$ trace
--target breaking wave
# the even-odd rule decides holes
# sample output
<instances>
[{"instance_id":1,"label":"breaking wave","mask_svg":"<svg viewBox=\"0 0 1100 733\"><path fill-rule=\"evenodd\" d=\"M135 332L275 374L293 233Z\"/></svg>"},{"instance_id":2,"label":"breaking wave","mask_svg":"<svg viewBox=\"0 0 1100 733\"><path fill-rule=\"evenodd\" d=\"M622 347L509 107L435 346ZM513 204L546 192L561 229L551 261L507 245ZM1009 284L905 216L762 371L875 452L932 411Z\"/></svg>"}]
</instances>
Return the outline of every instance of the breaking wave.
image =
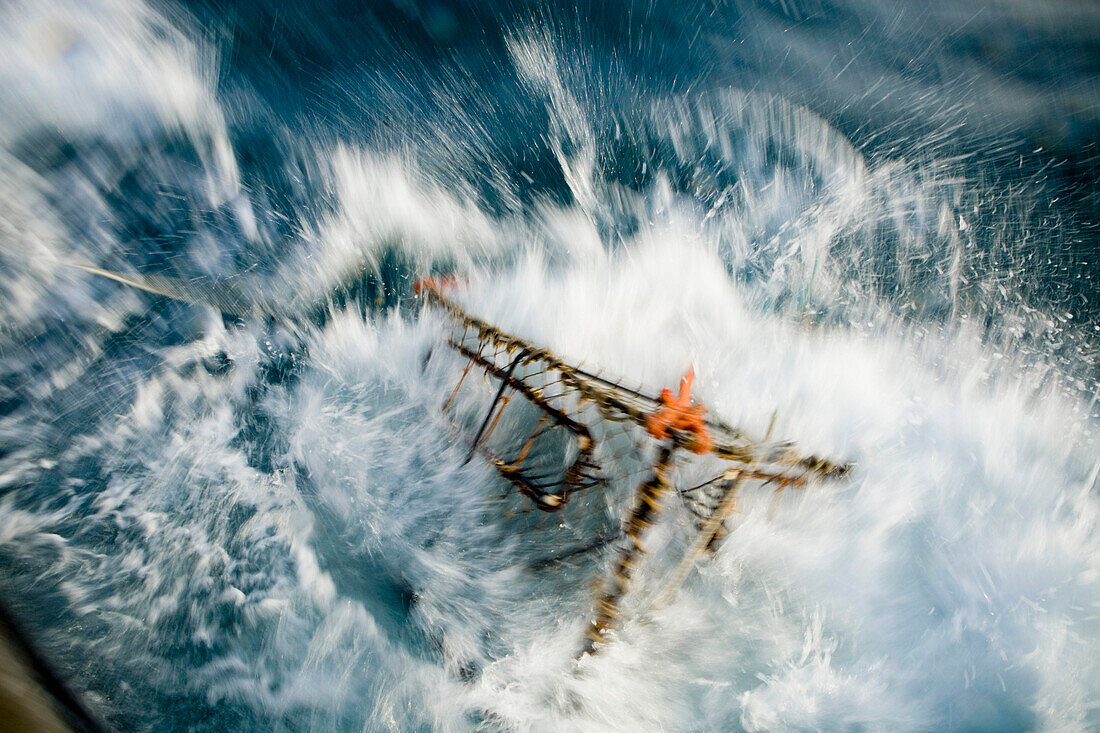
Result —
<instances>
[{"instance_id":1,"label":"breaking wave","mask_svg":"<svg viewBox=\"0 0 1100 733\"><path fill-rule=\"evenodd\" d=\"M547 15L505 29L492 75L471 79L483 57L424 80L380 75L360 134L282 112L249 75L233 76L201 17L122 1L8 3L0 24L0 423L0 571L6 598L46 656L97 717L117 729L264 730L559 730L1086 729L1098 725L1100 568L1094 306L1066 295L1058 258L1075 234L1072 212L1036 207L1046 183L1035 176L1001 188L995 165L949 155L931 133L884 154L808 107L748 84L665 90L620 81L617 68ZM699 399L723 420L762 433L769 427L811 452L854 460L850 480L806 492L748 493L726 542L665 610L643 614L644 593L628 600L620 638L600 655L573 663L606 554L591 552L549 568L541 560L620 518L623 502L592 494L559 515L531 517L486 464L464 461L464 444L439 417L440 377L422 366L442 323L411 295L415 278L438 272L461 272L463 305L500 327L654 392L695 364ZM658 526L638 586L659 584L687 540L682 509ZM394 5L434 38L451 38L466 17L436 5ZM154 296L72 265L173 282L190 302ZM419 117L390 103L419 96L444 109ZM375 127L397 119L400 134Z\"/></svg>"}]
</instances>

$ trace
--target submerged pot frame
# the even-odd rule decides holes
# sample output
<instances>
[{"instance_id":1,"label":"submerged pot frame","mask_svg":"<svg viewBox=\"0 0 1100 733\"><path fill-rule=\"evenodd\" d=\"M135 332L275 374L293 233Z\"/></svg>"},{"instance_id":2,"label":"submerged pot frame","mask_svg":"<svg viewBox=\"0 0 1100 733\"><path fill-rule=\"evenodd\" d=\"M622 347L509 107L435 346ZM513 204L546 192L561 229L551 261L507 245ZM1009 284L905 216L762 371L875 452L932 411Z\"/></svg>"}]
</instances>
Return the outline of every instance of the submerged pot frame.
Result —
<instances>
[{"instance_id":1,"label":"submerged pot frame","mask_svg":"<svg viewBox=\"0 0 1100 733\"><path fill-rule=\"evenodd\" d=\"M552 352L503 331L470 314L443 293L446 284L427 279L417 284L417 294L446 314L453 331L443 342L467 363L441 409L447 414L469 373L476 369L498 385L493 399L473 435L467 461L479 453L509 482L540 510L551 512L561 509L576 492L607 483L596 457L597 440L594 429L584 421L594 412L583 408L594 404L599 419L633 425L659 446L647 477L638 484L618 538L619 547L609 575L602 581L580 655L591 653L608 641L621 616L621 601L630 588L630 580L646 550L642 538L659 517L673 488L671 476L673 463L691 455L709 455L727 464L720 474L696 486L676 491L694 507L697 532L686 554L653 601L660 605L671 599L692 567L703 557L716 551L726 532L726 521L735 509L737 492L747 479L775 485L778 490L847 475L852 465L799 454L790 443L751 440L738 430L721 422L705 419L705 407L690 400L692 373L685 375L678 398L667 389L655 398L567 363ZM511 401L511 392L536 409L540 417L531 433L521 438L508 457L488 445ZM570 438L576 453L559 477L537 472L528 465L533 446L550 428L563 430Z\"/></svg>"}]
</instances>

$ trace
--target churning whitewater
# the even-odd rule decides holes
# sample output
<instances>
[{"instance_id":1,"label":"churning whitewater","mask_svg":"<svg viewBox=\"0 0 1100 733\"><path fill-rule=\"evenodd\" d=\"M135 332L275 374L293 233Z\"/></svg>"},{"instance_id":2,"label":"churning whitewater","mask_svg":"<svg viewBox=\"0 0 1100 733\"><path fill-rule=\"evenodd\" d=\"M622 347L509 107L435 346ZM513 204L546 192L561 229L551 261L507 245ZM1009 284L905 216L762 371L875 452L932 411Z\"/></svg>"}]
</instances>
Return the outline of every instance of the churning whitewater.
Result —
<instances>
[{"instance_id":1,"label":"churning whitewater","mask_svg":"<svg viewBox=\"0 0 1100 733\"><path fill-rule=\"evenodd\" d=\"M966 22L934 2L911 37L860 3L744 3L674 21L646 3L482 12L436 2L294 9L267 3L187 8L152 2L7 2L0 26L0 592L36 647L104 727L121 730L1088 730L1100 725L1100 562L1095 273L1086 197L1062 204L1046 163L1007 152L1018 122L995 91L965 92L1001 67L966 74L950 39L986 32L1004 17ZM574 661L610 549L546 560L620 527L630 491L580 493L560 515L533 512L440 414L455 374L425 358L448 326L412 292L418 277L459 274L455 297L474 315L594 370L655 394L694 365L696 396L722 421L854 463L850 476L803 491L746 490L718 554L697 569L666 608L647 606L689 542L690 516L674 502L653 530L616 638L598 654ZM801 90L816 83L812 66L862 18L857 52L822 95L846 93L836 111ZM941 38L942 84L888 62L885 48ZM187 302L131 288L73 265L177 283ZM1100 22L1095 10L1078 13L1047 34ZM1042 91L1018 82L1017 99L1042 108ZM727 50L700 57L696 42Z\"/></svg>"}]
</instances>

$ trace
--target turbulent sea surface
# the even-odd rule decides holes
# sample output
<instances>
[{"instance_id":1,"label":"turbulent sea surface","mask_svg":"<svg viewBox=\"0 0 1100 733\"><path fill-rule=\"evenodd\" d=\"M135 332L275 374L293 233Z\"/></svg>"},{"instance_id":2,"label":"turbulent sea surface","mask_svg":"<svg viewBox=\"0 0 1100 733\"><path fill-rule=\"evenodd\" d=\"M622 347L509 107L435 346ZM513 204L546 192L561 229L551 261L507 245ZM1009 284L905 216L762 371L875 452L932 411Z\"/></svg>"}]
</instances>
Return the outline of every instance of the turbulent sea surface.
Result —
<instances>
[{"instance_id":1,"label":"turbulent sea surface","mask_svg":"<svg viewBox=\"0 0 1100 733\"><path fill-rule=\"evenodd\" d=\"M430 0L188 3L114 0L9 0L0 7L0 593L29 639L108 729L240 731L513 730L1096 730L1100 725L1099 376L1100 7L1086 2L834 0L518 3ZM539 562L597 525L615 526L626 504L593 494L546 518L523 513L496 476L440 418L441 375L420 367L444 322L411 296L416 277L458 271L469 282L457 296L476 315L655 392L695 363L697 397L726 422L792 439L809 452L854 460L849 479L803 492L749 492L717 557L700 567L669 607L648 616L629 598L619 640L577 666L573 660L607 551L549 567ZM673 509L659 528L638 584L658 584L687 542L685 511ZM71 267L73 263L188 282L196 304L155 296Z\"/></svg>"}]
</instances>

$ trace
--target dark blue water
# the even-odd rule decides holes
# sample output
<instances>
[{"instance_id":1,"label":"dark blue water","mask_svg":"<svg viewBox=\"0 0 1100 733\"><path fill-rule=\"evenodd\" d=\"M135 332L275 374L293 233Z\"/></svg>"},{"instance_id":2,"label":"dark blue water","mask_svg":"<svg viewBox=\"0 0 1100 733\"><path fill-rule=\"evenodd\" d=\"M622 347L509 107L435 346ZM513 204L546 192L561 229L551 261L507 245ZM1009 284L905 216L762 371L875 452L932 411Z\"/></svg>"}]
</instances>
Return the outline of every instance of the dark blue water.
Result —
<instances>
[{"instance_id":1,"label":"dark blue water","mask_svg":"<svg viewBox=\"0 0 1100 733\"><path fill-rule=\"evenodd\" d=\"M29 637L107 728L202 730L1083 730L1096 727L1100 672L1097 421L1100 9L1079 3L921 3L806 0L707 3L191 2L8 2L0 18L0 590ZM844 485L781 499L747 496L729 540L665 611L646 614L644 593L629 602L620 640L579 668L571 659L608 554L586 553L562 568L541 561L619 522L623 503L594 496L542 522L505 500L494 472L466 454L438 411L450 373L421 369L444 324L410 297L416 277L453 270L468 278L463 303L502 326L655 392L695 363L700 393L719 417L762 434L769 424L814 452L851 458L858 468ZM639 582L657 587L686 541L684 512L670 512ZM178 283L192 303L159 297L71 267L75 263Z\"/></svg>"}]
</instances>

